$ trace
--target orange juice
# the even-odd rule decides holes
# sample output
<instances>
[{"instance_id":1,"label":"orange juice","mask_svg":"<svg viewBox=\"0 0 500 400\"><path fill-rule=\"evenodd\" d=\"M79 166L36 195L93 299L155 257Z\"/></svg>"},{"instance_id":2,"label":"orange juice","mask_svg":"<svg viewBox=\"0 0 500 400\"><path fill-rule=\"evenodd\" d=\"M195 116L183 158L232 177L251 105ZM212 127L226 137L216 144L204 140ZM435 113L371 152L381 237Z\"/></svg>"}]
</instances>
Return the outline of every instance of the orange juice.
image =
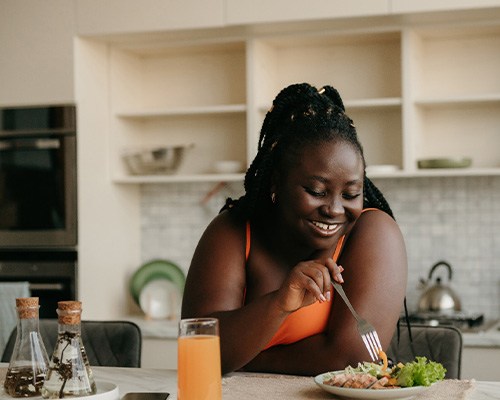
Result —
<instances>
[{"instance_id":1,"label":"orange juice","mask_svg":"<svg viewBox=\"0 0 500 400\"><path fill-rule=\"evenodd\" d=\"M212 335L194 335L190 336L180 336L178 339L178 387L177 400L222 400L221 374L220 353L220 341L218 336Z\"/></svg>"}]
</instances>

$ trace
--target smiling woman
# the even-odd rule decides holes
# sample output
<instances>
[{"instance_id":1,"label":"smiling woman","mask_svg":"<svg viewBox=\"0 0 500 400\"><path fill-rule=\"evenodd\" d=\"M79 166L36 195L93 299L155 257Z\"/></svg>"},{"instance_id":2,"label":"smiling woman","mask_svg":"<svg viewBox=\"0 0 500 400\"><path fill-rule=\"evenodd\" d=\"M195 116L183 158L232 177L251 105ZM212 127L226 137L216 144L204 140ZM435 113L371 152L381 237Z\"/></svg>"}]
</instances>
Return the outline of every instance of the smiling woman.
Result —
<instances>
[{"instance_id":1,"label":"smiling woman","mask_svg":"<svg viewBox=\"0 0 500 400\"><path fill-rule=\"evenodd\" d=\"M182 312L183 317L219 317L220 328L222 372L227 372L239 369L309 375L315 375L325 371L338 370L368 359L369 355L356 329L356 322L343 302L332 291L332 279L344 285L345 291L359 314L375 326L384 348L388 346L396 326L405 295L407 267L404 241L387 202L380 192L366 176L364 155L353 121L347 116L340 94L329 85L320 90L306 83L288 86L278 94L265 118L260 135L258 152L245 177L245 193L240 199L228 199L220 213L208 226L197 246L186 281Z\"/></svg>"}]
</instances>

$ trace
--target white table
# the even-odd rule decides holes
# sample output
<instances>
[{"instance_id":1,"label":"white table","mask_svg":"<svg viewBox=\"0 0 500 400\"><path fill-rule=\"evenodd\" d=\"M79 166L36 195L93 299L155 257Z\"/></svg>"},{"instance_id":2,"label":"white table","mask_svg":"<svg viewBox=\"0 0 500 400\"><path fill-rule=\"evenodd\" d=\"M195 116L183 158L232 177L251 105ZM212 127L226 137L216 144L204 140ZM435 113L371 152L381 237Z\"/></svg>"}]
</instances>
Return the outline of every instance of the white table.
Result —
<instances>
[{"instance_id":1,"label":"white table","mask_svg":"<svg viewBox=\"0 0 500 400\"><path fill-rule=\"evenodd\" d=\"M241 392L237 393L235 391L245 378L247 384L251 379L255 379L255 384L252 389L253 393L249 396L252 400L299 399L336 399L333 395L327 393L318 387L310 377L295 377L266 374L252 374L236 373L223 377L223 400L246 400L241 397ZM145 369L112 368L95 367L94 372L96 379L114 382L118 385L121 397L127 392L138 391L166 391L170 393L172 399L176 399L177 383L177 372L173 370ZM476 381L474 390L468 395L467 400L479 400L500 399L500 382L482 382ZM267 395L259 397L258 392L264 389L264 385L272 388L275 395L271 398Z\"/></svg>"},{"instance_id":2,"label":"white table","mask_svg":"<svg viewBox=\"0 0 500 400\"><path fill-rule=\"evenodd\" d=\"M313 378L266 374L256 374L236 373L223 377L223 400L246 400L246 398L254 400L303 399L318 399L331 400L336 398L332 395L325 392L314 383ZM96 381L105 381L115 383L118 387L120 397L129 392L139 392L143 391L154 392L169 392L171 395L169 399L176 400L177 384L177 371L171 370L124 368L93 367L94 374ZM500 399L500 382L491 382L477 381L475 385L475 389L467 396L465 400L481 400ZM3 380L6 370L6 364L0 364L0 380L3 388ZM0 400L13 400L1 393ZM269 396L269 391L273 393L272 397Z\"/></svg>"}]
</instances>

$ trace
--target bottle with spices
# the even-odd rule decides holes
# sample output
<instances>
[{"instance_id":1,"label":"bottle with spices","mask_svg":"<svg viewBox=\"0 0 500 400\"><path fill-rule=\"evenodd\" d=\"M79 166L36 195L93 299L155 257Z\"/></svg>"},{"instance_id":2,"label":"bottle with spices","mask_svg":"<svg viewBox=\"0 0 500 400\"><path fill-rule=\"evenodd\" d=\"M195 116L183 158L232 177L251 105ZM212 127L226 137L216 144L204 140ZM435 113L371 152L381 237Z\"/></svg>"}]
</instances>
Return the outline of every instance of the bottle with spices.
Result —
<instances>
[{"instance_id":1,"label":"bottle with spices","mask_svg":"<svg viewBox=\"0 0 500 400\"><path fill-rule=\"evenodd\" d=\"M4 383L5 393L13 397L25 397L40 396L41 389L44 382L49 364L49 360L39 330L39 301L38 297L32 297L28 298L16 298L17 324L16 340Z\"/></svg>"},{"instance_id":2,"label":"bottle with spices","mask_svg":"<svg viewBox=\"0 0 500 400\"><path fill-rule=\"evenodd\" d=\"M43 385L41 393L43 398L51 398L80 397L95 394L97 389L81 337L81 313L82 311L81 302L77 301L59 301L57 310L58 318L58 335L53 354L50 360L47 376Z\"/></svg>"}]
</instances>

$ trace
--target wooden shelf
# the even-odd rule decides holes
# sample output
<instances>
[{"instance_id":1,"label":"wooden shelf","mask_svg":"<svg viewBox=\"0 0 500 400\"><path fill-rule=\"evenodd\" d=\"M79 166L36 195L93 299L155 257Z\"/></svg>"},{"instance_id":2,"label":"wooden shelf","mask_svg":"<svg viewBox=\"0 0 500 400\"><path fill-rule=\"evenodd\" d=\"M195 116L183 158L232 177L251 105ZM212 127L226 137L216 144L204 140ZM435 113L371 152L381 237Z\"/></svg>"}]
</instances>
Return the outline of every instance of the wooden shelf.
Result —
<instances>
[{"instance_id":1,"label":"wooden shelf","mask_svg":"<svg viewBox=\"0 0 500 400\"><path fill-rule=\"evenodd\" d=\"M193 182L235 182L244 180L244 173L239 174L207 174L185 175L154 175L132 176L118 176L112 179L114 183L127 184L159 183L170 183Z\"/></svg>"},{"instance_id":2,"label":"wooden shelf","mask_svg":"<svg viewBox=\"0 0 500 400\"><path fill-rule=\"evenodd\" d=\"M222 105L206 106L194 107L172 108L159 109L141 110L126 110L117 112L116 116L120 118L125 118L144 119L158 117L183 116L196 115L215 115L237 113L245 113L247 109L246 104L235 104L233 105Z\"/></svg>"}]
</instances>

